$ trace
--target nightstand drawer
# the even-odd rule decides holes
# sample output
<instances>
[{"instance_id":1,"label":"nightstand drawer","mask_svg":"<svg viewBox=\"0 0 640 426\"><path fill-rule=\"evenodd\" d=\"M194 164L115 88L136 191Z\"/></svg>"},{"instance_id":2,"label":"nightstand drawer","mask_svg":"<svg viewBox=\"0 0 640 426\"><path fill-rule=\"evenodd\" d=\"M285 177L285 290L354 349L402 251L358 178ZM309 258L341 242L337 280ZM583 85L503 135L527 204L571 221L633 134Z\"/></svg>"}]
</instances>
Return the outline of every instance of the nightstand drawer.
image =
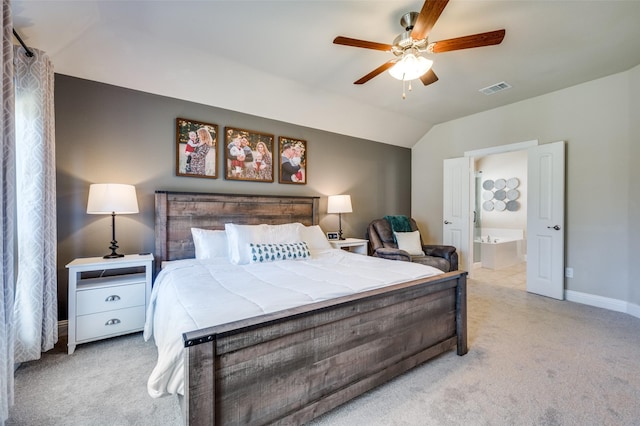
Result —
<instances>
[{"instance_id":1,"label":"nightstand drawer","mask_svg":"<svg viewBox=\"0 0 640 426\"><path fill-rule=\"evenodd\" d=\"M76 299L77 315L84 315L132 307L136 306L145 305L145 281L132 285L115 286L78 291Z\"/></svg>"},{"instance_id":2,"label":"nightstand drawer","mask_svg":"<svg viewBox=\"0 0 640 426\"><path fill-rule=\"evenodd\" d=\"M97 338L105 336L122 334L131 331L144 329L145 317L145 305L112 311L104 312L88 315L78 316L76 326L76 340L80 341Z\"/></svg>"}]
</instances>

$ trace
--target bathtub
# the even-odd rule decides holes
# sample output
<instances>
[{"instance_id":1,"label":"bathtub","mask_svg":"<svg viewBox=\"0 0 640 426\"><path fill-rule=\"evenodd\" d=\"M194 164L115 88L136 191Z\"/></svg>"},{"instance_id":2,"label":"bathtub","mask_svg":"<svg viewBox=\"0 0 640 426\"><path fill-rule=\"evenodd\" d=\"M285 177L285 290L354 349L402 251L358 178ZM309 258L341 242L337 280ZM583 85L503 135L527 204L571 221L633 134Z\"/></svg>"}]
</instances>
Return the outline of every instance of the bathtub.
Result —
<instances>
[{"instance_id":1,"label":"bathtub","mask_svg":"<svg viewBox=\"0 0 640 426\"><path fill-rule=\"evenodd\" d=\"M500 269L514 265L524 261L523 248L524 234L523 230L517 229L485 228L481 228L481 237L477 237L474 241L475 248L479 248L482 267L495 270Z\"/></svg>"}]
</instances>

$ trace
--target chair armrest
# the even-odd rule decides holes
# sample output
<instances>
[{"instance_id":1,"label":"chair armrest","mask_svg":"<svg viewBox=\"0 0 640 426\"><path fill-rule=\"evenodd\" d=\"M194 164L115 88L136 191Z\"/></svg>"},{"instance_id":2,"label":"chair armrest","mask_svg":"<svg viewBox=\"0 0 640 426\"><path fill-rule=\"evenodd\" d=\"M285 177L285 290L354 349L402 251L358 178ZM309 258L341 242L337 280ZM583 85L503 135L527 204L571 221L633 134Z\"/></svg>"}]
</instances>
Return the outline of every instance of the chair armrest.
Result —
<instances>
[{"instance_id":1,"label":"chair armrest","mask_svg":"<svg viewBox=\"0 0 640 426\"><path fill-rule=\"evenodd\" d=\"M423 250L425 253L427 255L446 258L452 254L456 252L456 248L454 246L444 245L424 245Z\"/></svg>"},{"instance_id":2,"label":"chair armrest","mask_svg":"<svg viewBox=\"0 0 640 426\"><path fill-rule=\"evenodd\" d=\"M406 261L411 262L411 257L407 251L399 249L393 248L386 248L382 247L377 249L374 253L374 256L391 260L395 260Z\"/></svg>"},{"instance_id":3,"label":"chair armrest","mask_svg":"<svg viewBox=\"0 0 640 426\"><path fill-rule=\"evenodd\" d=\"M458 255L454 246L444 245L424 245L423 250L426 255L444 258L449 261L451 267L451 271L458 270Z\"/></svg>"}]
</instances>

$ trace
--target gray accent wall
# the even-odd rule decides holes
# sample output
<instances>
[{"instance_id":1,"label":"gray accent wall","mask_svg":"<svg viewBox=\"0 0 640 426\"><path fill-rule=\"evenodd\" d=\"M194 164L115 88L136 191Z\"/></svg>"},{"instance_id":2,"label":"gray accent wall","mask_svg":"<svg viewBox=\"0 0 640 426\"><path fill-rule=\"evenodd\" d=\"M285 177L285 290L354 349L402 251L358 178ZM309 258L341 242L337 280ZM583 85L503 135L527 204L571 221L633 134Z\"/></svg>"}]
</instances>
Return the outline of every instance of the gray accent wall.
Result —
<instances>
[{"instance_id":1,"label":"gray accent wall","mask_svg":"<svg viewBox=\"0 0 640 426\"><path fill-rule=\"evenodd\" d=\"M123 183L136 185L140 214L116 216L116 238L120 247L119 252L129 254L154 251L154 191L167 190L243 194L307 195L320 197L320 224L324 231L338 230L338 216L326 214L327 195L351 194L354 213L343 215L342 225L345 236L364 238L368 223L387 214L411 214L411 150L264 118L67 76L56 74L55 85L58 249L58 291L60 319L67 319L67 272L65 265L77 257L101 256L108 253L111 237L111 217L85 214L89 185L93 183ZM224 140L218 140L218 179L212 179L176 176L175 122L177 117L218 124L220 134L226 126L274 134L276 147L278 135L307 140L307 185L289 185L277 183L277 166L274 183L224 180L223 149Z\"/></svg>"}]
</instances>

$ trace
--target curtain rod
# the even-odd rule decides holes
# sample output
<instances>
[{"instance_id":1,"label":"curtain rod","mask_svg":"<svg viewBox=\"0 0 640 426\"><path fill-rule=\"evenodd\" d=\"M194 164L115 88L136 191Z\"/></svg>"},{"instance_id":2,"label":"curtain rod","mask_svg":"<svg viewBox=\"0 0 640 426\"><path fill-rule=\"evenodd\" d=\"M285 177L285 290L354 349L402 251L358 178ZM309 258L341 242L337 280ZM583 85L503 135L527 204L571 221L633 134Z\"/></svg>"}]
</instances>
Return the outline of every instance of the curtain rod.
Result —
<instances>
[{"instance_id":1,"label":"curtain rod","mask_svg":"<svg viewBox=\"0 0 640 426\"><path fill-rule=\"evenodd\" d=\"M32 51L28 48L22 39L16 31L17 30L13 29L13 34L16 38L20 44L25 50L26 51L25 54L29 57L33 57L34 55Z\"/></svg>"}]
</instances>

